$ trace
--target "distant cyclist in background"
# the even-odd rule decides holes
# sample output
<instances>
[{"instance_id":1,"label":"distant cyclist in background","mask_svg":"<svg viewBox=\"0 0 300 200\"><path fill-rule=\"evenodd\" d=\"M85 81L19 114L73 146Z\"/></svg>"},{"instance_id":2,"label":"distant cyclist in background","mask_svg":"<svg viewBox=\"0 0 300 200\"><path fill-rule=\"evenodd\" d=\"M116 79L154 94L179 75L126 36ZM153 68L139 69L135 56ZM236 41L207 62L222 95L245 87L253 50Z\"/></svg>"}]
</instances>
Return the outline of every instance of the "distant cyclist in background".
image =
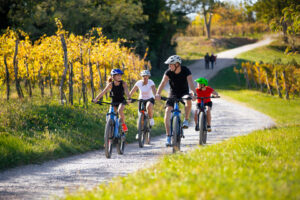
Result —
<instances>
[{"instance_id":1,"label":"distant cyclist in background","mask_svg":"<svg viewBox=\"0 0 300 200\"><path fill-rule=\"evenodd\" d=\"M163 78L158 88L156 95L156 99L158 100L162 99L160 95L162 91L169 80L170 90L169 97L181 98L185 95L189 95L189 87L193 92L196 97L196 92L195 87L193 83L192 76L190 70L186 67L181 65L181 58L177 55L173 55L168 58L164 63L169 65L169 69L165 71ZM171 145L170 126L170 119L171 111L173 110L175 101L170 99L166 103L166 107L164 120L165 124L167 140L166 145ZM185 102L185 119L182 125L184 129L189 127L189 122L188 122L192 104L190 99ZM196 98L194 96L193 101Z\"/></svg>"},{"instance_id":2,"label":"distant cyclist in background","mask_svg":"<svg viewBox=\"0 0 300 200\"><path fill-rule=\"evenodd\" d=\"M144 103L144 105L146 108L149 118L150 127L154 125L153 112L153 107L155 102L154 95L156 92L156 88L154 82L150 79L151 74L149 70L144 70L139 74L142 76L142 80L137 81L134 86L130 92L129 96L131 97L136 90L139 89L139 99L148 100L145 102L139 102L139 109L141 108L141 104Z\"/></svg>"},{"instance_id":3,"label":"distant cyclist in background","mask_svg":"<svg viewBox=\"0 0 300 200\"><path fill-rule=\"evenodd\" d=\"M218 93L208 86L208 80L204 78L201 77L195 80L198 84L196 89L197 97L210 97L213 93L213 95L218 96ZM211 132L211 116L212 102L210 98L208 99L204 99L204 105L207 106L207 131L210 132ZM197 110L200 108L201 99L197 99L197 108L195 111L194 118L196 126L195 125L195 130L198 131L199 129L199 124L197 124L198 120Z\"/></svg>"},{"instance_id":4,"label":"distant cyclist in background","mask_svg":"<svg viewBox=\"0 0 300 200\"><path fill-rule=\"evenodd\" d=\"M130 97L128 88L126 83L122 79L123 71L119 69L112 69L111 72L111 76L108 80L107 84L104 90L99 94L97 96L93 101L96 102L103 97L104 94L108 92L109 89L110 91L110 97L112 98L112 102L115 103L120 103L119 105L115 106L114 107L115 112L117 110L119 114L122 125L123 132L127 132L128 130L127 125L126 127L125 120L124 109L126 102L124 95L125 93L128 98Z\"/></svg>"}]
</instances>

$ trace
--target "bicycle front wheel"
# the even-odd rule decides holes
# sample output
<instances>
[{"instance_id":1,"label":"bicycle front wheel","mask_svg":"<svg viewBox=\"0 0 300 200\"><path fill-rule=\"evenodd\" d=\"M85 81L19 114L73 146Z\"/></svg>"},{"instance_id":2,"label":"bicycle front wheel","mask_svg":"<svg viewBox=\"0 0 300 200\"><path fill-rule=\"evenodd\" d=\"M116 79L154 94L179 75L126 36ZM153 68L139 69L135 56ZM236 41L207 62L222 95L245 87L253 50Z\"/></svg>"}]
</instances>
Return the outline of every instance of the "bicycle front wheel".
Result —
<instances>
[{"instance_id":1,"label":"bicycle front wheel","mask_svg":"<svg viewBox=\"0 0 300 200\"><path fill-rule=\"evenodd\" d=\"M203 112L201 112L199 118L199 130L200 128L199 133L199 145L203 145L205 144L204 140L205 142L205 122L204 124L205 120L204 117L205 117Z\"/></svg>"},{"instance_id":2,"label":"bicycle front wheel","mask_svg":"<svg viewBox=\"0 0 300 200\"><path fill-rule=\"evenodd\" d=\"M139 115L138 126L138 139L139 147L142 148L143 148L145 140L145 136L144 131L145 133L145 129L144 122L145 124L145 119L143 114L141 114Z\"/></svg>"},{"instance_id":3,"label":"bicycle front wheel","mask_svg":"<svg viewBox=\"0 0 300 200\"><path fill-rule=\"evenodd\" d=\"M114 124L113 120L111 119L108 120L110 121L107 121L105 129L104 139L105 147L105 152L106 158L111 158L112 150L113 140Z\"/></svg>"},{"instance_id":4,"label":"bicycle front wheel","mask_svg":"<svg viewBox=\"0 0 300 200\"><path fill-rule=\"evenodd\" d=\"M179 116L175 116L173 119L172 124L172 137L173 149L173 153L178 152L176 151L180 151L181 134L180 125L180 120Z\"/></svg>"}]
</instances>

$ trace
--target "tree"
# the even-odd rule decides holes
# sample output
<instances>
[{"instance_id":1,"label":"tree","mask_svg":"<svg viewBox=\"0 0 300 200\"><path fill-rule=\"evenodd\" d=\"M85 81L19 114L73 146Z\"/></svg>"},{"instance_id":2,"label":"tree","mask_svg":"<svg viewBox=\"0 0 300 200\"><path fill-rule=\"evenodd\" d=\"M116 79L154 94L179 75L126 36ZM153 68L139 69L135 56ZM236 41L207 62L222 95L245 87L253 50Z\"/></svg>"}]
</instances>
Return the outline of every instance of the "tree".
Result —
<instances>
[{"instance_id":1,"label":"tree","mask_svg":"<svg viewBox=\"0 0 300 200\"><path fill-rule=\"evenodd\" d=\"M254 9L258 18L264 20L267 24L271 24L272 28L277 30L281 30L283 33L283 38L285 43L288 43L288 26L287 21L284 17L283 10L291 5L298 6L300 3L298 0L258 0L254 5Z\"/></svg>"}]
</instances>

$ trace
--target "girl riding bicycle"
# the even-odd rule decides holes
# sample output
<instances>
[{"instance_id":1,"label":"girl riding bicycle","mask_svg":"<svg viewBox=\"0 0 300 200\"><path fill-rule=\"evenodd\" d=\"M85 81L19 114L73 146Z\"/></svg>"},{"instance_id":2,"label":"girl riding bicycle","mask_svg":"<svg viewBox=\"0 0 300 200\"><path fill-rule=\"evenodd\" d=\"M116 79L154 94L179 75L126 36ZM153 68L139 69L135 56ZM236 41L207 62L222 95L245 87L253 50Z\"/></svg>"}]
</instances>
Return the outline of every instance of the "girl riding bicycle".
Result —
<instances>
[{"instance_id":1,"label":"girl riding bicycle","mask_svg":"<svg viewBox=\"0 0 300 200\"><path fill-rule=\"evenodd\" d=\"M127 132L128 130L127 125L126 127L125 120L124 109L126 102L124 95L125 93L128 98L130 97L128 88L126 82L125 83L122 79L122 75L125 74L119 69L112 69L111 72L111 76L108 80L107 86L105 88L101 93L97 95L97 97L92 101L96 102L103 97L104 94L109 90L110 90L110 97L112 98L112 102L115 103L120 103L115 106L114 105L114 110L117 110L119 114L122 125L123 132Z\"/></svg>"},{"instance_id":2,"label":"girl riding bicycle","mask_svg":"<svg viewBox=\"0 0 300 200\"><path fill-rule=\"evenodd\" d=\"M212 94L216 96L218 96L218 93L212 88L208 86L208 80L204 78L201 77L195 80L198 84L196 89L197 97L210 97L211 95ZM206 99L204 99L204 106L207 106L207 131L210 132L211 132L211 116L212 102L210 98ZM198 113L197 113L200 107L201 101L201 99L197 99L197 108L195 112L194 118L196 126L195 125L195 130L198 131L199 129L199 124L197 124L198 120Z\"/></svg>"},{"instance_id":3,"label":"girl riding bicycle","mask_svg":"<svg viewBox=\"0 0 300 200\"><path fill-rule=\"evenodd\" d=\"M139 89L139 99L148 100L143 102L140 101L139 104L139 110L141 107L142 102L146 108L149 118L150 126L153 126L154 124L153 113L153 106L155 102L154 97L155 92L156 94L156 90L154 82L150 79L148 78L152 75L151 74L149 70L143 70L140 74L142 77L142 79L136 82L134 86L130 92L129 97L131 97L136 90Z\"/></svg>"}]
</instances>

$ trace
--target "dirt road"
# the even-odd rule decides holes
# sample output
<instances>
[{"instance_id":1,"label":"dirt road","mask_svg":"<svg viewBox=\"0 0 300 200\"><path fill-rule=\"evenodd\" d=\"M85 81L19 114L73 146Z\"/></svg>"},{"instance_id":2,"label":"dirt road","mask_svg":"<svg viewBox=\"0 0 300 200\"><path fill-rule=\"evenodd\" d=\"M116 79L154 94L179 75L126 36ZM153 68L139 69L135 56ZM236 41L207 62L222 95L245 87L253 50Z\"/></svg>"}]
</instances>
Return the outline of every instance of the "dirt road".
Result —
<instances>
[{"instance_id":1,"label":"dirt road","mask_svg":"<svg viewBox=\"0 0 300 200\"><path fill-rule=\"evenodd\" d=\"M46 199L53 198L53 195L59 196L63 196L65 190L75 190L80 187L91 188L102 182L109 181L114 177L118 176L122 176L140 169L148 167L156 162L162 155L172 153L171 148L165 148L165 136L160 136L152 139L152 145L147 145L143 148L139 148L137 143L127 145L125 151L125 155L120 156L114 151L111 159L106 159L103 150L95 151L63 159L47 162L40 165L28 165L4 171L0 173L0 199ZM234 136L245 134L257 129L273 126L274 122L269 117L251 109L242 106L222 99L215 99L212 113L213 119L212 123L213 127L213 132L208 135L208 144L213 144ZM216 74L219 70L229 66L234 63L234 57L238 54L269 43L272 41L268 38L260 42L220 53L218 57L217 65L214 70L204 70L203 60L199 60L189 67L193 74L194 78L201 76L210 78ZM182 151L186 151L197 147L198 135L194 130L194 125L192 122L189 129L184 132L186 137L182 142Z\"/></svg>"}]
</instances>

